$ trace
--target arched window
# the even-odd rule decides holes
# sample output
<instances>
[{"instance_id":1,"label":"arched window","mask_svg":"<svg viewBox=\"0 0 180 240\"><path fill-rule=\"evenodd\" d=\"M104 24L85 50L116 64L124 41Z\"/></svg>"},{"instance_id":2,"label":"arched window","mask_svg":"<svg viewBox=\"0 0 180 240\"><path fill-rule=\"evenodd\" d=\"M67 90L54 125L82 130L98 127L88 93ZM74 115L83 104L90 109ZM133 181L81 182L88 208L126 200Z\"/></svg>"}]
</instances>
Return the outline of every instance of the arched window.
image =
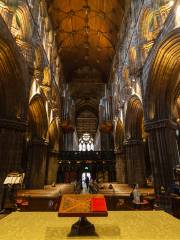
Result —
<instances>
[{"instance_id":1,"label":"arched window","mask_svg":"<svg viewBox=\"0 0 180 240\"><path fill-rule=\"evenodd\" d=\"M84 133L83 135L79 140L79 151L93 151L94 149L94 141L92 137L91 137L89 133Z\"/></svg>"}]
</instances>

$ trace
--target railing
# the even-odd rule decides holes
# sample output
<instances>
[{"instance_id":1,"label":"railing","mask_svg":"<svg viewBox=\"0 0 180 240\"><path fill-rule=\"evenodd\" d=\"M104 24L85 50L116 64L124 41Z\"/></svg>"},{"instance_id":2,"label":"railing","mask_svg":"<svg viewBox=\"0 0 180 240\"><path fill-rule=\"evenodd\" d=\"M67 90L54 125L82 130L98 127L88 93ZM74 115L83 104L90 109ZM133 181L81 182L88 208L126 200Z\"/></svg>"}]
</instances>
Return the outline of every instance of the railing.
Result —
<instances>
[{"instance_id":1,"label":"railing","mask_svg":"<svg viewBox=\"0 0 180 240\"><path fill-rule=\"evenodd\" d=\"M63 151L59 153L59 159L60 161L64 160L71 161L73 160L78 161L88 161L88 160L93 162L94 161L114 162L115 162L115 155L113 151Z\"/></svg>"}]
</instances>

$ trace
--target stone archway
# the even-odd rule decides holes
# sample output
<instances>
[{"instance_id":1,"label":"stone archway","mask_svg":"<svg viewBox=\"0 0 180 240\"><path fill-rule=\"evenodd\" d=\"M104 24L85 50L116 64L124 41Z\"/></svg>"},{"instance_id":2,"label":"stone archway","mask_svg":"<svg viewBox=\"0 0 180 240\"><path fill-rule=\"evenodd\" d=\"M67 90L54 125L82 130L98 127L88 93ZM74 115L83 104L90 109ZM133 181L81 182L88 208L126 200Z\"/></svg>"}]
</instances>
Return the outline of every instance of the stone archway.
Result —
<instances>
[{"instance_id":1,"label":"stone archway","mask_svg":"<svg viewBox=\"0 0 180 240\"><path fill-rule=\"evenodd\" d=\"M12 171L23 171L22 166L22 155L23 143L25 136L26 126L27 104L27 96L28 72L24 64L24 60L18 50L17 46L13 40L11 35L6 25L0 16L0 80L0 209L1 207L3 186L2 184L7 174Z\"/></svg>"},{"instance_id":2,"label":"stone archway","mask_svg":"<svg viewBox=\"0 0 180 240\"><path fill-rule=\"evenodd\" d=\"M142 186L145 182L145 165L144 152L143 135L142 137L143 129L143 108L140 99L136 96L135 95L130 98L128 103L127 105L127 109L125 123L125 135L126 155L127 173L127 177L128 183L132 185L133 184L137 183Z\"/></svg>"},{"instance_id":3,"label":"stone archway","mask_svg":"<svg viewBox=\"0 0 180 240\"><path fill-rule=\"evenodd\" d=\"M179 42L180 38L180 28L177 28L168 35L160 45L158 48L151 67L145 93L145 126L146 130L149 134L149 142L150 156L154 179L156 193L159 193L162 186L167 191L172 183L173 179L173 168L179 161L179 156L176 138L177 123L176 122L179 117L179 113L174 111L176 103L177 103L180 95L180 80L179 76L180 70L180 46Z\"/></svg>"},{"instance_id":4,"label":"stone archway","mask_svg":"<svg viewBox=\"0 0 180 240\"><path fill-rule=\"evenodd\" d=\"M32 99L29 105L29 125L28 138L29 142L28 153L28 167L27 171L28 177L28 183L31 188L41 188L44 186L45 182L46 175L47 159L48 144L47 140L48 122L45 105L42 97L40 94L36 94Z\"/></svg>"}]
</instances>

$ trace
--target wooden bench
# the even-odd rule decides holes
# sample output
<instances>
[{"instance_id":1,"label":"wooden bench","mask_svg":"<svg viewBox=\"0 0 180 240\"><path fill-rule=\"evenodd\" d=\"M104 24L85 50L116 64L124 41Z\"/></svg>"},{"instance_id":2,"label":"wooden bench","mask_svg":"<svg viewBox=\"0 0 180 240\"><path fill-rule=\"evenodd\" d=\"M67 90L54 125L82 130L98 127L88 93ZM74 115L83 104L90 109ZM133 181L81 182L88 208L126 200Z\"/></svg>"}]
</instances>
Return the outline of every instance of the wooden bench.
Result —
<instances>
[{"instance_id":1,"label":"wooden bench","mask_svg":"<svg viewBox=\"0 0 180 240\"><path fill-rule=\"evenodd\" d=\"M112 211L127 210L132 210L134 209L134 205L131 198L130 199L130 195L133 189L126 184L112 183L103 183L99 184L99 194L103 194L105 197L107 205L108 210ZM154 193L154 189L152 188L140 188L141 195L142 195L144 200L148 201L149 204L146 204L145 207L140 208L143 210L152 210L155 198Z\"/></svg>"},{"instance_id":2,"label":"wooden bench","mask_svg":"<svg viewBox=\"0 0 180 240\"><path fill-rule=\"evenodd\" d=\"M58 184L54 186L48 185L45 186L44 189L39 189L19 190L17 193L16 199L16 203L18 207L21 211L57 211L61 200L61 196L66 193L74 193L74 184Z\"/></svg>"}]
</instances>

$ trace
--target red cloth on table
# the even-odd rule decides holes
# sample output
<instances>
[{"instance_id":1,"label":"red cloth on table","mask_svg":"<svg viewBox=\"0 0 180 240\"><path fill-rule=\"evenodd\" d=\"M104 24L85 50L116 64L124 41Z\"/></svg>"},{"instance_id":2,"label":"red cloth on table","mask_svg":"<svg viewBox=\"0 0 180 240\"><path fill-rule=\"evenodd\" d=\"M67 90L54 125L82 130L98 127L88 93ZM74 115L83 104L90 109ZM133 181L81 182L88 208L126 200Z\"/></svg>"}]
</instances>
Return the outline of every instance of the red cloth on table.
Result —
<instances>
[{"instance_id":1,"label":"red cloth on table","mask_svg":"<svg viewBox=\"0 0 180 240\"><path fill-rule=\"evenodd\" d=\"M106 203L104 198L98 198L94 197L93 199L92 197L91 204L91 212L103 212L107 211Z\"/></svg>"}]
</instances>

